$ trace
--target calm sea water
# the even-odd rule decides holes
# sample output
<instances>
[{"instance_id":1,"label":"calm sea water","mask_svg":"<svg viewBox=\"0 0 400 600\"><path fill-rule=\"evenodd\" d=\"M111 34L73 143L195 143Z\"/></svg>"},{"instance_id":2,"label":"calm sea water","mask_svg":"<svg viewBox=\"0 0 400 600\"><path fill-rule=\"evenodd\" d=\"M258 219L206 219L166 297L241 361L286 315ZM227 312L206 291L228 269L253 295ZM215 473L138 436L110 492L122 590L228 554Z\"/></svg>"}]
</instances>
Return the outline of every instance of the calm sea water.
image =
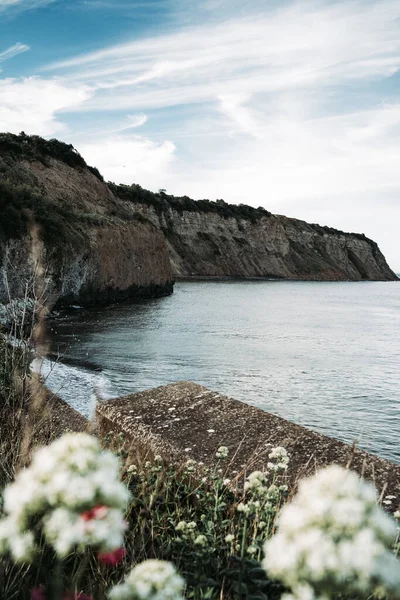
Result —
<instances>
[{"instance_id":1,"label":"calm sea water","mask_svg":"<svg viewBox=\"0 0 400 600\"><path fill-rule=\"evenodd\" d=\"M47 362L45 367L49 386L86 415L90 412L91 396L94 386L105 397L110 398L181 380L191 380L326 434L350 442L358 439L360 446L387 458L400 462L400 283L333 283L254 281L237 282L179 282L172 297L98 310L77 310L63 315L50 323L51 350L61 356L58 364Z\"/></svg>"}]
</instances>

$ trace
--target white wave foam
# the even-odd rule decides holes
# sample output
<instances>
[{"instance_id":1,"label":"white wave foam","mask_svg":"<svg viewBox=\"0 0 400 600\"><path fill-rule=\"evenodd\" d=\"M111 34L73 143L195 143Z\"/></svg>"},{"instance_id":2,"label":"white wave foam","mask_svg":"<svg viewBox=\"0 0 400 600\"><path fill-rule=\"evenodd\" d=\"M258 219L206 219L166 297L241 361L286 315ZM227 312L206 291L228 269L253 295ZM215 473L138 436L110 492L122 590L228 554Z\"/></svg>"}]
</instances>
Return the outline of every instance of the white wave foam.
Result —
<instances>
[{"instance_id":1,"label":"white wave foam","mask_svg":"<svg viewBox=\"0 0 400 600\"><path fill-rule=\"evenodd\" d=\"M113 392L110 380L102 373L93 372L68 365L58 361L53 361L49 359L37 357L31 362L31 371L39 373L45 384L50 390L66 401L74 408L88 418L92 418L97 401L107 400L115 396Z\"/></svg>"}]
</instances>

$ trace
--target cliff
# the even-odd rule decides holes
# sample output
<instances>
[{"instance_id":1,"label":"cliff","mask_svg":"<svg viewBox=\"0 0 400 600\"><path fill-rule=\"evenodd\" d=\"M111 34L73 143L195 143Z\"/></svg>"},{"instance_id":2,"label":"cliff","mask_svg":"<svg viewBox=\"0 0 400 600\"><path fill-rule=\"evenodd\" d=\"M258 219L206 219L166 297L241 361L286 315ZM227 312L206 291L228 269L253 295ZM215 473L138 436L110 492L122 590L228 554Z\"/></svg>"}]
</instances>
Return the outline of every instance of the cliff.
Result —
<instances>
[{"instance_id":1,"label":"cliff","mask_svg":"<svg viewBox=\"0 0 400 600\"><path fill-rule=\"evenodd\" d=\"M153 223L163 232L169 249L173 271L176 277L261 277L306 280L358 281L362 280L389 281L398 279L387 263L377 244L363 234L349 233L291 218L272 214L262 207L254 208L244 205L229 205L221 200L214 202L206 200L194 201L185 196L180 198L168 196L164 193L154 194L136 185L129 186L109 184L116 195L134 203L138 212Z\"/></svg>"},{"instance_id":2,"label":"cliff","mask_svg":"<svg viewBox=\"0 0 400 600\"><path fill-rule=\"evenodd\" d=\"M90 168L72 147L53 140L49 142L36 137L2 135L0 141L0 303L26 296L43 294L49 308L77 304L91 306L132 298L160 296L172 292L173 278L167 245L163 235L156 226L138 213L133 205L115 197L95 168ZM43 277L37 277L43 268Z\"/></svg>"},{"instance_id":3,"label":"cliff","mask_svg":"<svg viewBox=\"0 0 400 600\"><path fill-rule=\"evenodd\" d=\"M137 186L106 184L96 168L89 167L73 147L54 140L47 141L37 136L0 134L0 302L25 297L27 289L37 295L44 293L49 308L74 304L89 305L102 304L132 298L156 296L171 293L174 277L265 277L310 280L397 280L375 242L360 234L352 234L273 214L261 207L256 209L245 205L230 205L221 200L214 202L152 193ZM41 267L45 270L41 279L45 289L33 289Z\"/></svg>"},{"instance_id":4,"label":"cliff","mask_svg":"<svg viewBox=\"0 0 400 600\"><path fill-rule=\"evenodd\" d=\"M308 223L300 220L272 214L260 209L253 209L253 213L225 213L223 203L220 211L185 209L185 202L166 205L162 208L138 201L137 210L156 225L164 233L169 249L173 271L176 277L259 277L308 280L357 281L361 280L384 281L396 280L397 276L390 268L376 243L362 234L348 233L331 228Z\"/></svg>"}]
</instances>

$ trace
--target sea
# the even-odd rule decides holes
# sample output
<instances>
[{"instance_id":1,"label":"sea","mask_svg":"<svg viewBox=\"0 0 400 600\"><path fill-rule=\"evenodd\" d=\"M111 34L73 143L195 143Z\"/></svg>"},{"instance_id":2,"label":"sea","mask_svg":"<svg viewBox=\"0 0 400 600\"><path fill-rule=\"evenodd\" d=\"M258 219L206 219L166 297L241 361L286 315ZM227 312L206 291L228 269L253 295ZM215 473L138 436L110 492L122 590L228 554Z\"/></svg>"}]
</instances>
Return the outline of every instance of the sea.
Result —
<instances>
[{"instance_id":1,"label":"sea","mask_svg":"<svg viewBox=\"0 0 400 600\"><path fill-rule=\"evenodd\" d=\"M231 281L177 281L172 296L94 309L74 308L48 321L48 354L42 366L42 374L48 386L86 416L92 415L95 398L110 399L181 380L190 380L326 435L351 443L400 464L400 282L353 282Z\"/></svg>"}]
</instances>

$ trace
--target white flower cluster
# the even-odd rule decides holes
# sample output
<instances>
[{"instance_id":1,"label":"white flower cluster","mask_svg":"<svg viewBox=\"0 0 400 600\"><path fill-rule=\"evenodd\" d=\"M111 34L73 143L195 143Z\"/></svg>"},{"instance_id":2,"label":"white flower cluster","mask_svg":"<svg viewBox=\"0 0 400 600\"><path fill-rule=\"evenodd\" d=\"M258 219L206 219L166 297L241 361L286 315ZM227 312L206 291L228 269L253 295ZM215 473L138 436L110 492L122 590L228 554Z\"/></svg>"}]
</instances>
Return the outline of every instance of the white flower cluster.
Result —
<instances>
[{"instance_id":1,"label":"white flower cluster","mask_svg":"<svg viewBox=\"0 0 400 600\"><path fill-rule=\"evenodd\" d=\"M268 486L268 482L266 474L260 471L253 471L247 478L244 487L245 491L251 490L254 494L258 495L259 493L263 494L265 490L266 490Z\"/></svg>"},{"instance_id":2,"label":"white flower cluster","mask_svg":"<svg viewBox=\"0 0 400 600\"><path fill-rule=\"evenodd\" d=\"M315 597L326 598L338 593L370 593L378 590L392 593L396 597L400 595L400 564L392 552L396 531L396 522L377 505L375 487L359 479L358 475L333 464L320 471L313 477L300 482L298 494L292 502L284 507L280 516L278 533L265 544L264 567L270 576L280 580L292 590L296 599L309 600Z\"/></svg>"},{"instance_id":3,"label":"white flower cluster","mask_svg":"<svg viewBox=\"0 0 400 600\"><path fill-rule=\"evenodd\" d=\"M223 459L227 458L228 454L228 448L225 446L220 446L217 451L215 455L217 459Z\"/></svg>"},{"instance_id":4,"label":"white flower cluster","mask_svg":"<svg viewBox=\"0 0 400 600\"><path fill-rule=\"evenodd\" d=\"M112 453L102 450L96 438L83 433L74 433L65 435L48 446L36 451L30 467L20 472L13 483L6 488L4 494L4 512L6 516L0 523L0 553L10 552L14 560L29 561L36 548L35 539L43 533L47 542L51 544L60 556L65 556L74 547L82 549L89 544L101 551L111 551L122 545L125 526L123 515L129 495L127 488L119 481L119 461Z\"/></svg>"},{"instance_id":5,"label":"white flower cluster","mask_svg":"<svg viewBox=\"0 0 400 600\"><path fill-rule=\"evenodd\" d=\"M276 513L282 499L283 493L287 491L287 486L283 485L269 484L268 476L268 472L263 472L258 470L252 472L247 478L244 486L244 490L246 494L246 502L239 503L237 507L237 511L249 515L258 514L258 518L268 518L267 514L272 514ZM274 456L278 457L279 461L284 459L287 466L289 460L288 456L284 448L279 447L272 452L271 455L275 450L279 451ZM273 469L276 471L279 469Z\"/></svg>"},{"instance_id":6,"label":"white flower cluster","mask_svg":"<svg viewBox=\"0 0 400 600\"><path fill-rule=\"evenodd\" d=\"M194 545L203 547L207 546L208 540L207 542L207 537L204 535L201 534L197 536L194 541Z\"/></svg>"},{"instance_id":7,"label":"white flower cluster","mask_svg":"<svg viewBox=\"0 0 400 600\"><path fill-rule=\"evenodd\" d=\"M184 585L184 581L177 573L173 565L170 563L158 560L147 560L134 567L125 580L125 582L112 588L109 594L110 600L183 600L182 592Z\"/></svg>"},{"instance_id":8,"label":"white flower cluster","mask_svg":"<svg viewBox=\"0 0 400 600\"><path fill-rule=\"evenodd\" d=\"M192 459L188 459L185 466L185 472L188 473L193 473L196 471L197 467L197 463L196 461Z\"/></svg>"},{"instance_id":9,"label":"white flower cluster","mask_svg":"<svg viewBox=\"0 0 400 600\"><path fill-rule=\"evenodd\" d=\"M270 463L269 461L266 466L272 471L286 471L288 467L289 461L289 456L285 448L279 446L274 448L269 454Z\"/></svg>"},{"instance_id":10,"label":"white flower cluster","mask_svg":"<svg viewBox=\"0 0 400 600\"><path fill-rule=\"evenodd\" d=\"M196 522L192 521L192 522L181 521L176 525L175 530L181 532L193 532L197 527L197 526Z\"/></svg>"},{"instance_id":11,"label":"white flower cluster","mask_svg":"<svg viewBox=\"0 0 400 600\"><path fill-rule=\"evenodd\" d=\"M175 541L179 543L186 541L193 543L196 546L207 546L207 537L201 534L198 534L196 522L193 521L189 522L184 521L180 521L175 527L175 531L179 533L179 537L175 537Z\"/></svg>"}]
</instances>

